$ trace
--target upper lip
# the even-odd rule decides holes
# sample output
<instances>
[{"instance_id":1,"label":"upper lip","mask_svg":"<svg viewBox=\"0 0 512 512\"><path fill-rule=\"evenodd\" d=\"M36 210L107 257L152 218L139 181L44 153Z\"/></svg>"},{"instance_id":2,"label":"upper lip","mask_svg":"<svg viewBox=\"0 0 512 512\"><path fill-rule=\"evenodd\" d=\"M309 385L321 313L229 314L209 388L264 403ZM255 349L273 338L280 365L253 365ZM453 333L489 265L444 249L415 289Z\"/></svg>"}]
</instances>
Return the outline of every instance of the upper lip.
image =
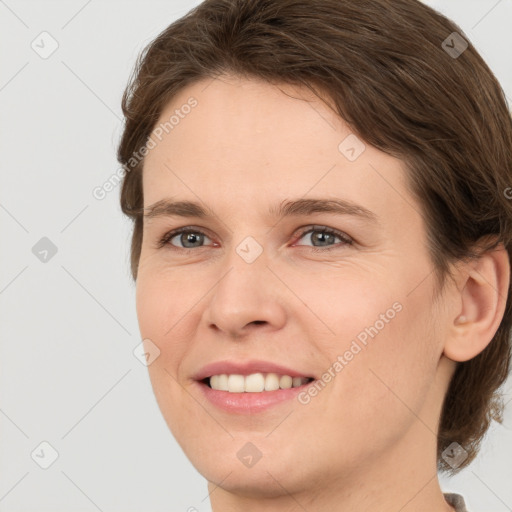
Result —
<instances>
[{"instance_id":1,"label":"upper lip","mask_svg":"<svg viewBox=\"0 0 512 512\"><path fill-rule=\"evenodd\" d=\"M293 377L313 377L301 371L296 370L268 361L261 360L239 361L227 361L219 361L210 363L202 367L193 377L196 380L202 380L214 375L227 374L231 374L248 375L256 373L275 373L281 375L287 375Z\"/></svg>"}]
</instances>

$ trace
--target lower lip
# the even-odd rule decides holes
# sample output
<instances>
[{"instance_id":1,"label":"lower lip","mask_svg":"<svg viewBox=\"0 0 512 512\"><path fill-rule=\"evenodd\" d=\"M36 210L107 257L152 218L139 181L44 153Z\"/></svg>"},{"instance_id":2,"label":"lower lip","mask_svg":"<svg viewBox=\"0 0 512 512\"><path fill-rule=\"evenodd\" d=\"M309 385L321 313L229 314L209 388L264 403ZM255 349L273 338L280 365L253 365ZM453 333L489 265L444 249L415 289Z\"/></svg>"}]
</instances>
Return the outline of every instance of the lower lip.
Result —
<instances>
[{"instance_id":1,"label":"lower lip","mask_svg":"<svg viewBox=\"0 0 512 512\"><path fill-rule=\"evenodd\" d=\"M279 404L292 400L307 387L315 381L313 381L295 388L283 389L272 391L235 393L227 391L214 390L206 384L202 382L197 382L203 395L213 404L224 411L237 414L252 414L265 411Z\"/></svg>"}]
</instances>

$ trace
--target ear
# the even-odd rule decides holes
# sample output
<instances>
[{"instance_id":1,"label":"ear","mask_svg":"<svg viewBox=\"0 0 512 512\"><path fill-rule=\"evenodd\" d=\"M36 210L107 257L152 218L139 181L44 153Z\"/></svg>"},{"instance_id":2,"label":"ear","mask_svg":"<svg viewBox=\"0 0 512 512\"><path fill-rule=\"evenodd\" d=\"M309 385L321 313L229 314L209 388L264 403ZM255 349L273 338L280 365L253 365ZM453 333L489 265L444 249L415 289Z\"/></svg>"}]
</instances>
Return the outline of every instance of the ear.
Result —
<instances>
[{"instance_id":1,"label":"ear","mask_svg":"<svg viewBox=\"0 0 512 512\"><path fill-rule=\"evenodd\" d=\"M452 320L444 349L444 355L452 360L462 362L473 358L483 351L493 338L503 318L507 300L510 280L510 264L508 253L501 242L497 248L482 254L478 259L463 265L461 274L461 285L459 289L460 296L456 302L461 305Z\"/></svg>"}]
</instances>

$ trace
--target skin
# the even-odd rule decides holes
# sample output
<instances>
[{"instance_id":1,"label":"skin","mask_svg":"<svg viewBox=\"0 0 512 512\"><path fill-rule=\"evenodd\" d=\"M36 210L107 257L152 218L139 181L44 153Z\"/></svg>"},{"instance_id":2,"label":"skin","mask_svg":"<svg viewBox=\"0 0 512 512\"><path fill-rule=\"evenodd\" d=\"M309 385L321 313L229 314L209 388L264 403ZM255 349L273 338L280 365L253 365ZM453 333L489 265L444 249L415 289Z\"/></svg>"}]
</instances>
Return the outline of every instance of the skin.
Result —
<instances>
[{"instance_id":1,"label":"skin","mask_svg":"<svg viewBox=\"0 0 512 512\"><path fill-rule=\"evenodd\" d=\"M192 96L199 102L146 156L143 173L144 207L165 199L198 201L216 214L210 219L163 216L145 220L136 292L137 312L142 337L152 340L161 354L149 367L150 378L160 408L168 426L193 465L207 479L213 511L336 511L425 512L454 510L444 499L436 475L436 436L442 401L457 361L469 360L483 350L495 333L503 315L509 276L508 257L503 249L483 256L479 261L457 267L456 282L449 281L438 300L433 300L434 281L420 208L405 186L406 170L402 162L368 145L356 161L349 161L337 147L353 131L322 102L305 89L228 76L197 82L182 90L162 112L163 123ZM295 399L258 414L242 416L221 411L202 397L192 376L205 364L220 360L263 359L283 364L318 378L348 349L356 336L398 302L403 308L306 406ZM321 213L279 219L268 216L267 209L285 200L300 198L348 199L374 212L379 222L375 224L353 216ZM202 242L190 244L178 235L160 249L156 244L168 231L188 225L207 235ZM250 265L235 250L250 235L264 250ZM321 245L321 234L303 229L313 225L336 229L354 239L350 246L336 236ZM250 469L241 463L236 453L250 441L263 455Z\"/></svg>"}]
</instances>

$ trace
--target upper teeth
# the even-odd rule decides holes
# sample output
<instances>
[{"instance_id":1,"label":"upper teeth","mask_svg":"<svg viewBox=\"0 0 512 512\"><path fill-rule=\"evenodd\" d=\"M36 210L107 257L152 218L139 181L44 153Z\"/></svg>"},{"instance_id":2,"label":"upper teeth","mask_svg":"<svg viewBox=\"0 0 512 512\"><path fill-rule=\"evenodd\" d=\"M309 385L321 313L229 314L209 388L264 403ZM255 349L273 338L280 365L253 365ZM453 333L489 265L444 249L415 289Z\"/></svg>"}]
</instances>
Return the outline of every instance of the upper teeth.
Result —
<instances>
[{"instance_id":1,"label":"upper teeth","mask_svg":"<svg viewBox=\"0 0 512 512\"><path fill-rule=\"evenodd\" d=\"M238 374L223 374L211 376L209 380L212 389L233 392L254 392L271 391L279 389L288 389L293 387L297 387L309 382L310 378L298 377L293 377L286 375L279 375L275 373L270 373L266 374L260 373L255 373L246 376Z\"/></svg>"}]
</instances>

